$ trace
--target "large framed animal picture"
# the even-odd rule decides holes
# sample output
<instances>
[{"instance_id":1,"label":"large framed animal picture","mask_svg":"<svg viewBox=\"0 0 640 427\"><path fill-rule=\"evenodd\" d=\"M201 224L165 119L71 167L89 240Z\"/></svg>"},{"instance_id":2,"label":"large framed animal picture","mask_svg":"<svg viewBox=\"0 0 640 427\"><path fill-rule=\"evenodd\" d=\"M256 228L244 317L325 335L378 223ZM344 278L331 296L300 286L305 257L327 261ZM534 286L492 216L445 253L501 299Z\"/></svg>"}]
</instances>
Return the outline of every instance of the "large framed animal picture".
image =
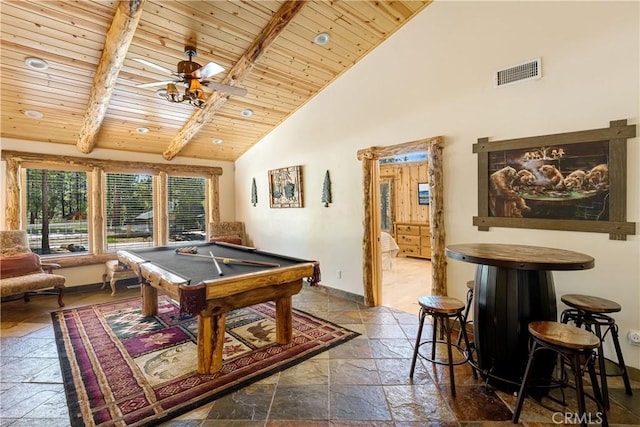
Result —
<instances>
[{"instance_id":1,"label":"large framed animal picture","mask_svg":"<svg viewBox=\"0 0 640 427\"><path fill-rule=\"evenodd\" d=\"M626 163L627 139L636 137L636 126L627 124L626 120L611 121L608 128L588 130L497 141L481 138L472 150L478 155L478 216L473 218L473 223L480 231L487 231L492 227L507 227L609 233L611 240L626 240L626 235L635 234L635 223L626 222Z\"/></svg>"}]
</instances>

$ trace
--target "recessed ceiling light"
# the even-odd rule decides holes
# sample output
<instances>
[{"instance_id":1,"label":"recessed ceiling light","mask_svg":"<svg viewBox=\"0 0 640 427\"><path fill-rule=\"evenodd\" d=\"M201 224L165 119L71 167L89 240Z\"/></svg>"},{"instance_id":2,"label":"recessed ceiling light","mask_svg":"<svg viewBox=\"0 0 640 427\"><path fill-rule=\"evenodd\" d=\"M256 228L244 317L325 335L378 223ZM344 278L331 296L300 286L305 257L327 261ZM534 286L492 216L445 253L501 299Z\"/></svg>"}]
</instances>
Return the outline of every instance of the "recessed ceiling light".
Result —
<instances>
[{"instance_id":1,"label":"recessed ceiling light","mask_svg":"<svg viewBox=\"0 0 640 427\"><path fill-rule=\"evenodd\" d=\"M326 44L330 41L330 36L327 32L323 32L318 34L314 37L314 43L321 46Z\"/></svg>"},{"instance_id":2,"label":"recessed ceiling light","mask_svg":"<svg viewBox=\"0 0 640 427\"><path fill-rule=\"evenodd\" d=\"M241 115L244 117L252 117L254 113L253 110L249 109L244 109L246 110L241 111Z\"/></svg>"},{"instance_id":3,"label":"recessed ceiling light","mask_svg":"<svg viewBox=\"0 0 640 427\"><path fill-rule=\"evenodd\" d=\"M24 110L24 115L29 118L36 119L41 119L45 116L44 115L42 112L35 110L26 110L25 112Z\"/></svg>"},{"instance_id":4,"label":"recessed ceiling light","mask_svg":"<svg viewBox=\"0 0 640 427\"><path fill-rule=\"evenodd\" d=\"M145 127L138 127L137 129L136 127L136 132L141 133L139 134L144 134L149 132L149 129Z\"/></svg>"},{"instance_id":5,"label":"recessed ceiling light","mask_svg":"<svg viewBox=\"0 0 640 427\"><path fill-rule=\"evenodd\" d=\"M156 90L156 92L155 92L157 96L162 98L166 98L167 91L166 88L163 88Z\"/></svg>"},{"instance_id":6,"label":"recessed ceiling light","mask_svg":"<svg viewBox=\"0 0 640 427\"><path fill-rule=\"evenodd\" d=\"M224 140L219 138L215 138L211 141L215 144L221 144L223 141Z\"/></svg>"},{"instance_id":7,"label":"recessed ceiling light","mask_svg":"<svg viewBox=\"0 0 640 427\"><path fill-rule=\"evenodd\" d=\"M25 59L25 64L30 68L35 70L42 71L48 69L48 63L45 61L39 58L31 57L29 57Z\"/></svg>"}]
</instances>

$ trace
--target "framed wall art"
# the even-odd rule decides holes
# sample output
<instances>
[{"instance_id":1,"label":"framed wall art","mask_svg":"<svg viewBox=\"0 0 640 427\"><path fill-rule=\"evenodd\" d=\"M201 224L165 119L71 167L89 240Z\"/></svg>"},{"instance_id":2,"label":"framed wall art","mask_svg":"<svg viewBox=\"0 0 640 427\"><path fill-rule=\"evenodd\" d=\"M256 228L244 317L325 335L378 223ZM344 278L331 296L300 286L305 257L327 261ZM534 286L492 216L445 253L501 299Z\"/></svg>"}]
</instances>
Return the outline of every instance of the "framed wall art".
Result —
<instances>
[{"instance_id":1,"label":"framed wall art","mask_svg":"<svg viewBox=\"0 0 640 427\"><path fill-rule=\"evenodd\" d=\"M626 240L626 235L635 234L635 223L626 222L626 140L636 136L635 125L628 125L626 120L611 121L609 128L580 131L489 142L487 138L479 139L472 149L478 155L478 216L473 218L473 223L480 231L488 231L490 227L507 227L609 233L612 240Z\"/></svg>"},{"instance_id":2,"label":"framed wall art","mask_svg":"<svg viewBox=\"0 0 640 427\"><path fill-rule=\"evenodd\" d=\"M303 208L302 166L292 166L278 169L269 170L269 181L270 203L270 208Z\"/></svg>"}]
</instances>

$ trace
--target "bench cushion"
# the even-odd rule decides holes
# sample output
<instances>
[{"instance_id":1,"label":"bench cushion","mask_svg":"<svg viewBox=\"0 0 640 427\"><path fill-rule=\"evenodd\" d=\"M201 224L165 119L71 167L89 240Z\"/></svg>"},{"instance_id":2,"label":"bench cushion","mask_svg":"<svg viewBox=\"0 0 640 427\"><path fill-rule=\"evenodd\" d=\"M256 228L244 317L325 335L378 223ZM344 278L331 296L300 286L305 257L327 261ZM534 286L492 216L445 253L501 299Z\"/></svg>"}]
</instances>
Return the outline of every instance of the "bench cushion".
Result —
<instances>
[{"instance_id":1,"label":"bench cushion","mask_svg":"<svg viewBox=\"0 0 640 427\"><path fill-rule=\"evenodd\" d=\"M56 288L64 288L66 278L60 275L41 272L37 272L35 273L12 277L2 279L0 289L0 297L8 296L33 291L55 287Z\"/></svg>"}]
</instances>

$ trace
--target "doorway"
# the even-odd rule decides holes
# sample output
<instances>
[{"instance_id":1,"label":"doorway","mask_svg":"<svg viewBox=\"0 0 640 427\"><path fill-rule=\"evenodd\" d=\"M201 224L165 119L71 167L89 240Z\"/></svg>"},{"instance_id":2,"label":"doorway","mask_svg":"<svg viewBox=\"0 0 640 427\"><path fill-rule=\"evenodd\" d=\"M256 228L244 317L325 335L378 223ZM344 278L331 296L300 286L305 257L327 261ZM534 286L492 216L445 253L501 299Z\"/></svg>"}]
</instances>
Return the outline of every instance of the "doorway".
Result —
<instances>
[{"instance_id":1,"label":"doorway","mask_svg":"<svg viewBox=\"0 0 640 427\"><path fill-rule=\"evenodd\" d=\"M431 294L431 278L429 224L429 209L428 200L421 196L419 190L428 180L428 164L425 150L378 159L380 175L381 254L382 270L381 275L382 281L381 299L380 304L406 312L417 313L419 309L417 302L419 297Z\"/></svg>"},{"instance_id":2,"label":"doorway","mask_svg":"<svg viewBox=\"0 0 640 427\"><path fill-rule=\"evenodd\" d=\"M416 141L385 147L373 147L358 151L358 159L362 161L363 173L364 216L363 251L363 283L365 304L372 306L380 305L382 301L382 270L380 232L381 228L380 201L380 176L379 159L387 157L419 151L427 152L429 174L430 194L430 208L429 221L431 229L431 265L432 293L436 295L446 295L446 261L444 252L445 238L445 232L443 214L443 191L442 180L443 172L442 159L443 137L434 137Z\"/></svg>"}]
</instances>

